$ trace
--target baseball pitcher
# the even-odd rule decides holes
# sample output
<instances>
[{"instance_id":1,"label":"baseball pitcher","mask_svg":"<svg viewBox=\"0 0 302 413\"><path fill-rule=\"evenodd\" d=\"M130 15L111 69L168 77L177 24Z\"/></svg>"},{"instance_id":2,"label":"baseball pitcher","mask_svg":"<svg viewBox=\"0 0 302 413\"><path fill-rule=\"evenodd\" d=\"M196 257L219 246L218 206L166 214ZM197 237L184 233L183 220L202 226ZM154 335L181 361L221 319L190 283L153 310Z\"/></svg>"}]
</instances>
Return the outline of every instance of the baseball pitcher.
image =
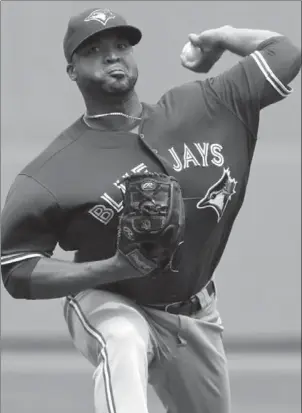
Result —
<instances>
[{"instance_id":1,"label":"baseball pitcher","mask_svg":"<svg viewBox=\"0 0 302 413\"><path fill-rule=\"evenodd\" d=\"M70 18L63 44L68 74L83 96L86 111L18 175L10 188L2 215L2 276L5 289L16 299L39 300L61 298L68 330L76 348L94 367L94 401L96 413L147 413L147 383L151 383L169 413L229 413L231 408L229 378L222 338L223 327L217 307L217 298L213 275L219 263L244 199L256 143L260 111L292 94L291 81L297 76L301 65L301 52L282 34L270 31L235 28L228 25L191 35L180 56L180 64L196 73L207 73L226 50L242 57L238 63L219 75L173 87L154 104L143 103L134 90L139 73L132 51L143 35L139 29L128 24L123 17L111 10L94 8ZM51 258L57 244L65 251L74 251L74 262Z\"/></svg>"}]
</instances>

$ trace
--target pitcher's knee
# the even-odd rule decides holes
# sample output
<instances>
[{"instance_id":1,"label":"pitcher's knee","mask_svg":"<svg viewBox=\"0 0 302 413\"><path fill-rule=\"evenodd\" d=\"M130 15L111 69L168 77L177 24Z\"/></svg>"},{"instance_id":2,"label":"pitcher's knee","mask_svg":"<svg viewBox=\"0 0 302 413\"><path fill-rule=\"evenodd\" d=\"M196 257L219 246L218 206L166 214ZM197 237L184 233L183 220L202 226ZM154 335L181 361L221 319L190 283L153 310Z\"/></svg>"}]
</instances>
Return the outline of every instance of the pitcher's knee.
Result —
<instances>
[{"instance_id":1,"label":"pitcher's knee","mask_svg":"<svg viewBox=\"0 0 302 413\"><path fill-rule=\"evenodd\" d=\"M148 352L149 344L149 334L147 329L141 328L125 318L121 317L116 317L111 320L106 327L106 332L105 337L107 345L117 346L121 352L122 351L130 348L140 351Z\"/></svg>"}]
</instances>

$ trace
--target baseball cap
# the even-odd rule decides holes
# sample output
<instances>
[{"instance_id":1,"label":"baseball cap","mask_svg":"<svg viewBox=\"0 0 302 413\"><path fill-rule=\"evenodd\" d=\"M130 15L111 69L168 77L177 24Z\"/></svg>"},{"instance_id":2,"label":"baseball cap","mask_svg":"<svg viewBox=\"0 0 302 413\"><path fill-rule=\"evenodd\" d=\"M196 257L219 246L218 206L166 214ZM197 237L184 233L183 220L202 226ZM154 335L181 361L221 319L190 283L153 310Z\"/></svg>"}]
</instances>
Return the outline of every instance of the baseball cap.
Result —
<instances>
[{"instance_id":1,"label":"baseball cap","mask_svg":"<svg viewBox=\"0 0 302 413\"><path fill-rule=\"evenodd\" d=\"M64 39L63 44L64 53L67 61L70 62L73 54L80 45L86 40L92 36L103 31L108 30L117 29L123 32L123 33L129 41L132 46L136 45L141 39L142 35L141 31L137 28L128 24L124 17L108 9L92 8L94 9L88 9L70 18Z\"/></svg>"}]
</instances>

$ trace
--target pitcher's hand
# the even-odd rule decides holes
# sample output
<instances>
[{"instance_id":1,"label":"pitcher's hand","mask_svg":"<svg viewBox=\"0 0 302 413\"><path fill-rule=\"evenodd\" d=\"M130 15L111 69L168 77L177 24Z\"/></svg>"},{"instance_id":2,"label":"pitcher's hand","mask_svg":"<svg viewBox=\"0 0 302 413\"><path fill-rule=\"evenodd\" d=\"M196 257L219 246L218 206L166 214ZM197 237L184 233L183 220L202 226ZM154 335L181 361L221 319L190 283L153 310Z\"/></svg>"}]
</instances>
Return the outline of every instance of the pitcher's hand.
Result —
<instances>
[{"instance_id":1,"label":"pitcher's hand","mask_svg":"<svg viewBox=\"0 0 302 413\"><path fill-rule=\"evenodd\" d=\"M189 34L189 40L192 46L199 49L201 53L196 53L196 59L192 59L192 55L187 57L184 49L180 56L181 60L181 64L186 68L194 72L199 73L207 73L214 65L220 58L225 51L225 48L222 46L223 42L223 34L229 26L224 26L219 28L207 30L199 34Z\"/></svg>"}]
</instances>

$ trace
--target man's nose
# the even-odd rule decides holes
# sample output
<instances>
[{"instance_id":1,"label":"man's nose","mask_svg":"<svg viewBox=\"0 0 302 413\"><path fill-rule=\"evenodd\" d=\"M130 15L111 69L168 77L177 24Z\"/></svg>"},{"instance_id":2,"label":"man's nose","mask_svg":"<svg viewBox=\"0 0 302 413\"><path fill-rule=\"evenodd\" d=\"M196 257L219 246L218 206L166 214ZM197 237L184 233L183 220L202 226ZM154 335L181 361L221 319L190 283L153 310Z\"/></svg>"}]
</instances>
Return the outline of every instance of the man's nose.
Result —
<instances>
[{"instance_id":1,"label":"man's nose","mask_svg":"<svg viewBox=\"0 0 302 413\"><path fill-rule=\"evenodd\" d=\"M113 52L109 52L111 53L107 53L104 59L106 64L111 64L116 62L120 60L119 56L117 56L119 55Z\"/></svg>"}]
</instances>

